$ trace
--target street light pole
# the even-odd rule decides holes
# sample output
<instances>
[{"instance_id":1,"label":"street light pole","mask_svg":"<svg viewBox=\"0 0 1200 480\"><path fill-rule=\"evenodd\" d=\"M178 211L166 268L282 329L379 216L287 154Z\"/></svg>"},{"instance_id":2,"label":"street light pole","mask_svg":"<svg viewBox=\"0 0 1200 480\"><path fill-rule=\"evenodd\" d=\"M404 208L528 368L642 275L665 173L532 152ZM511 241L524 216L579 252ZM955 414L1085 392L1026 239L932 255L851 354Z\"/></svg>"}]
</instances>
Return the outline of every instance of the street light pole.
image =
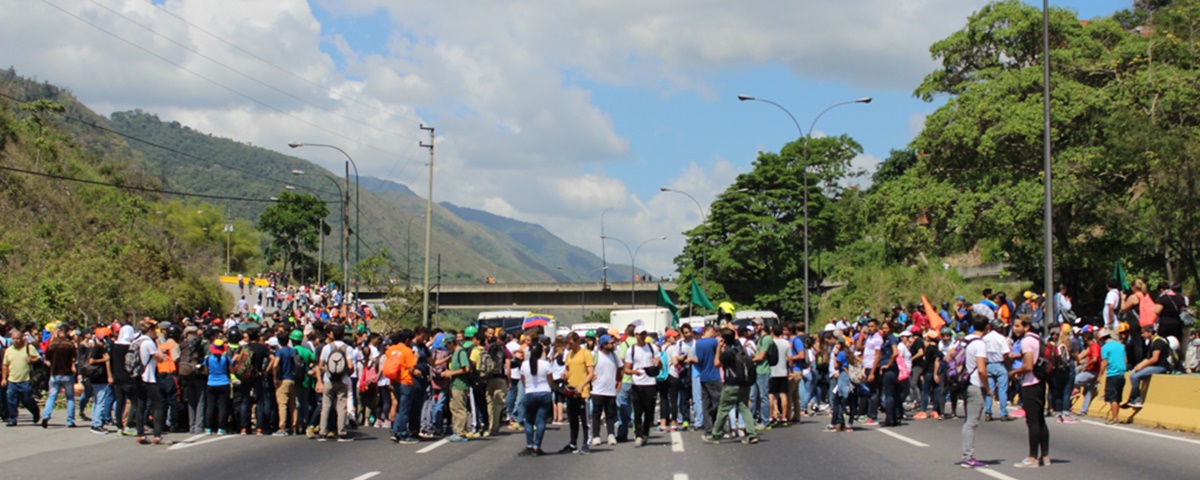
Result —
<instances>
[{"instance_id":1,"label":"street light pole","mask_svg":"<svg viewBox=\"0 0 1200 480\"><path fill-rule=\"evenodd\" d=\"M233 223L227 223L225 227L225 232L227 235L227 262L226 275L229 275L230 271L231 263L231 234L233 230Z\"/></svg>"},{"instance_id":2,"label":"street light pole","mask_svg":"<svg viewBox=\"0 0 1200 480\"><path fill-rule=\"evenodd\" d=\"M346 165L346 200L348 203L349 198L348 194L349 190L349 169L352 164L355 174L355 225L354 229L355 241L355 262L356 266L361 261L359 248L361 243L360 216L360 188L359 173L356 164L348 153L335 145L293 142L288 145L292 149L308 146L329 148L337 150L345 156L347 160ZM355 297L359 297L359 277L356 271ZM348 211L348 205L343 208ZM348 284L343 287L348 290ZM349 241L347 237L347 247ZM348 220L348 212L346 216Z\"/></svg>"},{"instance_id":3,"label":"street light pole","mask_svg":"<svg viewBox=\"0 0 1200 480\"><path fill-rule=\"evenodd\" d=\"M1052 222L1052 198L1051 131L1050 88L1049 5L1048 0L1043 0L1043 92L1044 138L1043 164L1044 170L1044 286L1044 292L1051 294L1055 291L1053 287L1053 251ZM1046 314L1047 322L1053 322L1056 316L1054 301L1042 300L1047 309Z\"/></svg>"},{"instance_id":4,"label":"street light pole","mask_svg":"<svg viewBox=\"0 0 1200 480\"><path fill-rule=\"evenodd\" d=\"M707 215L705 210L694 196L686 192L665 187L661 187L659 191L666 192L678 193L686 196L694 202L700 212L701 218L701 227L704 228L704 234L702 237L702 278L703 288L707 293L707 265L706 265L708 246L707 227Z\"/></svg>"},{"instance_id":5,"label":"street light pole","mask_svg":"<svg viewBox=\"0 0 1200 480\"><path fill-rule=\"evenodd\" d=\"M793 115L783 106L775 102L746 95L738 95L739 101L758 101L770 104L784 111L792 120L804 142L804 169L802 174L803 184L803 196L804 262L804 314L806 331L808 331L810 320L809 294L811 289L809 277L809 235L808 226L809 220L807 175L809 164L809 141L816 122L828 111L839 106L857 103L868 104L872 101L872 97L865 97L854 100L837 103L828 107L817 115L810 126L807 134L801 128Z\"/></svg>"},{"instance_id":6,"label":"street light pole","mask_svg":"<svg viewBox=\"0 0 1200 480\"><path fill-rule=\"evenodd\" d=\"M607 272L605 232L604 223L605 216L607 212L614 209L610 207L602 211L601 220L602 257L602 269L604 270L604 274L602 277L602 290L607 290Z\"/></svg>"},{"instance_id":7,"label":"street light pole","mask_svg":"<svg viewBox=\"0 0 1200 480\"><path fill-rule=\"evenodd\" d=\"M433 190L434 184L434 153L435 131L434 127L427 127L423 124L420 124L419 128L424 131L428 131L430 138L429 145L419 141L419 146L428 149L430 154L429 167L429 184L426 213L426 231L424 265L423 300L423 323L427 328L430 324L429 309L429 290L430 256L432 225Z\"/></svg>"},{"instance_id":8,"label":"street light pole","mask_svg":"<svg viewBox=\"0 0 1200 480\"><path fill-rule=\"evenodd\" d=\"M630 249L629 245L619 239L612 237L602 237L605 239L610 239L616 241L626 248L630 256L631 260L631 309L636 307L635 293L636 283L636 256L641 247L652 241L661 240L666 240L666 236L660 236L643 241L636 249Z\"/></svg>"}]
</instances>

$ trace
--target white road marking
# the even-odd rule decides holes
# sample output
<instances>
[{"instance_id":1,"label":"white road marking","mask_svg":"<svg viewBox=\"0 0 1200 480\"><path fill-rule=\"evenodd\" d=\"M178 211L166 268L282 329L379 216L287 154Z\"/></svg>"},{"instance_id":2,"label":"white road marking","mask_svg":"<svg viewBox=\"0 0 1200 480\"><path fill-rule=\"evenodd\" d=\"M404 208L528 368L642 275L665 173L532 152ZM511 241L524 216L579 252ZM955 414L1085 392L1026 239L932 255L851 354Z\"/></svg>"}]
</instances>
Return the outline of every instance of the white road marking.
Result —
<instances>
[{"instance_id":1,"label":"white road marking","mask_svg":"<svg viewBox=\"0 0 1200 480\"><path fill-rule=\"evenodd\" d=\"M680 432L671 432L670 437L671 435L672 452L681 453L685 451L682 436ZM684 475L685 480L687 475Z\"/></svg>"},{"instance_id":2,"label":"white road marking","mask_svg":"<svg viewBox=\"0 0 1200 480\"><path fill-rule=\"evenodd\" d=\"M880 429L879 432L897 439L917 447L929 447L929 445L907 437L893 432L889 430L885 429Z\"/></svg>"},{"instance_id":3,"label":"white road marking","mask_svg":"<svg viewBox=\"0 0 1200 480\"><path fill-rule=\"evenodd\" d=\"M179 450L201 445L234 438L234 436L228 435L224 436L219 436L192 443L178 443L167 448L167 450Z\"/></svg>"},{"instance_id":4,"label":"white road marking","mask_svg":"<svg viewBox=\"0 0 1200 480\"><path fill-rule=\"evenodd\" d=\"M427 453L439 447L448 443L448 440L442 439L432 444L417 451L416 453L420 454Z\"/></svg>"},{"instance_id":5,"label":"white road marking","mask_svg":"<svg viewBox=\"0 0 1200 480\"><path fill-rule=\"evenodd\" d=\"M688 474L682 473L675 473L673 477L674 480L688 480L689 477Z\"/></svg>"},{"instance_id":6,"label":"white road marking","mask_svg":"<svg viewBox=\"0 0 1200 480\"><path fill-rule=\"evenodd\" d=\"M1150 436L1160 438L1195 444L1200 445L1200 440L1189 439L1147 431L1139 429L1114 425L1109 425L1102 423L1089 420L1081 420L1081 423L1108 428Z\"/></svg>"},{"instance_id":7,"label":"white road marking","mask_svg":"<svg viewBox=\"0 0 1200 480\"><path fill-rule=\"evenodd\" d=\"M191 443L206 437L209 436L206 434L197 434L182 441L182 443Z\"/></svg>"},{"instance_id":8,"label":"white road marking","mask_svg":"<svg viewBox=\"0 0 1200 480\"><path fill-rule=\"evenodd\" d=\"M1018 480L1018 479L1001 473L997 471L993 470L989 468L975 468L974 470L978 472L999 480Z\"/></svg>"},{"instance_id":9,"label":"white road marking","mask_svg":"<svg viewBox=\"0 0 1200 480\"><path fill-rule=\"evenodd\" d=\"M376 471L372 471L374 472L368 472L353 479L351 480L367 480L376 476L380 474L382 472Z\"/></svg>"}]
</instances>

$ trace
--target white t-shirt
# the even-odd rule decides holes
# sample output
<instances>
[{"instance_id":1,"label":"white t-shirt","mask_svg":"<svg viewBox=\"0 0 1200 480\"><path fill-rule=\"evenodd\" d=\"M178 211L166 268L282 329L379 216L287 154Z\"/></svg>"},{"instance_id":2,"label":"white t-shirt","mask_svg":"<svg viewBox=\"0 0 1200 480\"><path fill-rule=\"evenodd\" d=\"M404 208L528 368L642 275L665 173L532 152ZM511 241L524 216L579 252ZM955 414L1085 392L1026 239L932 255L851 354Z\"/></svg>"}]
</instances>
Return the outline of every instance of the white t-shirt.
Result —
<instances>
[{"instance_id":1,"label":"white t-shirt","mask_svg":"<svg viewBox=\"0 0 1200 480\"><path fill-rule=\"evenodd\" d=\"M770 377L787 377L787 357L786 352L789 352L791 346L789 341L781 338L774 338L774 342L779 353L777 362L770 367Z\"/></svg>"},{"instance_id":2,"label":"white t-shirt","mask_svg":"<svg viewBox=\"0 0 1200 480\"><path fill-rule=\"evenodd\" d=\"M1006 337L995 331L992 331L983 336L983 343L985 344L987 360L988 364L995 363L999 363L1003 362L1005 354L1011 351L1010 345Z\"/></svg>"},{"instance_id":3,"label":"white t-shirt","mask_svg":"<svg viewBox=\"0 0 1200 480\"><path fill-rule=\"evenodd\" d=\"M615 353L606 353L600 350L596 354L596 360L594 369L595 377L592 383L591 396L603 396L614 397L617 395L616 384L619 378L618 370L622 367L622 363Z\"/></svg>"},{"instance_id":4,"label":"white t-shirt","mask_svg":"<svg viewBox=\"0 0 1200 480\"><path fill-rule=\"evenodd\" d=\"M523 362L521 368L521 374L524 381L525 389L526 394L533 393L549 393L552 391L546 375L552 370L551 364L545 360L538 359L538 373L536 376L531 373L530 362Z\"/></svg>"},{"instance_id":5,"label":"white t-shirt","mask_svg":"<svg viewBox=\"0 0 1200 480\"><path fill-rule=\"evenodd\" d=\"M996 313L993 309L982 303L977 303L972 305L972 312L976 315L980 315L986 317L989 321L996 318Z\"/></svg>"},{"instance_id":6,"label":"white t-shirt","mask_svg":"<svg viewBox=\"0 0 1200 480\"><path fill-rule=\"evenodd\" d=\"M870 369L873 366L879 351L881 350L883 343L883 339L881 334L878 332L868 337L864 344L863 362L864 368Z\"/></svg>"},{"instance_id":7,"label":"white t-shirt","mask_svg":"<svg viewBox=\"0 0 1200 480\"><path fill-rule=\"evenodd\" d=\"M656 385L656 377L644 374L644 369L653 366L653 360L658 358L659 352L657 346L647 343L646 345L640 346L634 344L627 349L624 361L629 364L634 371L643 371L642 373L635 373L632 377L632 381L633 385L650 386Z\"/></svg>"},{"instance_id":8,"label":"white t-shirt","mask_svg":"<svg viewBox=\"0 0 1200 480\"><path fill-rule=\"evenodd\" d=\"M679 342L669 346L665 350L670 363L669 368L669 373L670 377L679 378L679 367L675 360L677 356L683 354L682 344Z\"/></svg>"},{"instance_id":9,"label":"white t-shirt","mask_svg":"<svg viewBox=\"0 0 1200 480\"><path fill-rule=\"evenodd\" d=\"M558 362L558 359L563 357L565 354L565 352L554 352L554 359L551 363L551 369L553 373L553 378L556 380L564 380L566 372L565 359L563 364L561 366Z\"/></svg>"},{"instance_id":10,"label":"white t-shirt","mask_svg":"<svg viewBox=\"0 0 1200 480\"><path fill-rule=\"evenodd\" d=\"M975 341L966 346L964 362L965 367L970 374L970 385L977 387L983 387L983 384L976 373L977 367L977 358L983 358L987 359L989 352L984 341ZM965 340L970 341L970 336Z\"/></svg>"},{"instance_id":11,"label":"white t-shirt","mask_svg":"<svg viewBox=\"0 0 1200 480\"><path fill-rule=\"evenodd\" d=\"M521 344L514 340L512 340L506 344L506 348L511 355L515 356L515 353L521 349ZM513 380L520 380L520 374L519 365L516 359L514 358L512 364L518 368L512 368L509 374L509 378Z\"/></svg>"},{"instance_id":12,"label":"white t-shirt","mask_svg":"<svg viewBox=\"0 0 1200 480\"><path fill-rule=\"evenodd\" d=\"M1106 295L1102 315L1105 324L1105 328L1111 329L1115 329L1117 325L1117 320L1111 312L1120 310L1120 292L1116 289L1110 289ZM1110 304L1113 308L1109 308Z\"/></svg>"},{"instance_id":13,"label":"white t-shirt","mask_svg":"<svg viewBox=\"0 0 1200 480\"><path fill-rule=\"evenodd\" d=\"M333 350L337 348L344 348L348 365L347 374L343 375L342 382L347 385L352 385L351 376L351 372L354 372L354 365L361 363L361 355L357 349L349 346L340 340L336 340L331 344L326 344L322 349L320 357L320 362L327 362ZM323 377L324 383L332 381L329 374L326 370Z\"/></svg>"},{"instance_id":14,"label":"white t-shirt","mask_svg":"<svg viewBox=\"0 0 1200 480\"><path fill-rule=\"evenodd\" d=\"M139 352L142 361L145 368L141 378L144 383L156 383L156 379L157 361L154 356L157 352L157 347L153 339L144 335L140 335L133 343L137 343L139 338L144 338L148 340L141 341Z\"/></svg>"}]
</instances>

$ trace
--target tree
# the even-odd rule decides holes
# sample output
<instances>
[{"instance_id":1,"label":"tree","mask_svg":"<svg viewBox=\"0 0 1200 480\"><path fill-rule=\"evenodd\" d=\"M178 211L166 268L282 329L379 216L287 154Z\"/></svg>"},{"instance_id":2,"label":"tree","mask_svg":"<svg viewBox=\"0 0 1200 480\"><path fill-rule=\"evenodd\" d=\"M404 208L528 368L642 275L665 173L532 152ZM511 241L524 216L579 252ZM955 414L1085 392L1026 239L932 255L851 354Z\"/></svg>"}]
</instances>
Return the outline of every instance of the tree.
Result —
<instances>
[{"instance_id":1,"label":"tree","mask_svg":"<svg viewBox=\"0 0 1200 480\"><path fill-rule=\"evenodd\" d=\"M330 213L327 207L318 197L308 194L294 194L284 189L277 195L278 201L266 209L259 217L257 225L258 229L272 236L272 250L284 263L284 269L291 278L292 269L298 260L306 251L310 252L316 250L318 239L318 229L325 235L331 231L322 219Z\"/></svg>"}]
</instances>

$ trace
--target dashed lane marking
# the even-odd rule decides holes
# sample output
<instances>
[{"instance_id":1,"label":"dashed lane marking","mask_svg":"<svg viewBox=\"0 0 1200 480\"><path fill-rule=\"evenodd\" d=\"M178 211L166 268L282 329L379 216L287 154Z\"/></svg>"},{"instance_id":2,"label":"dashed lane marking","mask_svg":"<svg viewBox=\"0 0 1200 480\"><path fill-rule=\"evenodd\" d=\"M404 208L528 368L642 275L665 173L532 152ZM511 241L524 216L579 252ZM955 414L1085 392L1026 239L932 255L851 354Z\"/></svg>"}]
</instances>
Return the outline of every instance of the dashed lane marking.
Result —
<instances>
[{"instance_id":1,"label":"dashed lane marking","mask_svg":"<svg viewBox=\"0 0 1200 480\"><path fill-rule=\"evenodd\" d=\"M353 479L351 480L367 480L376 476L380 474L382 472L376 471L372 471L374 472L368 472Z\"/></svg>"},{"instance_id":2,"label":"dashed lane marking","mask_svg":"<svg viewBox=\"0 0 1200 480\"><path fill-rule=\"evenodd\" d=\"M996 479L1001 480L1018 480L1018 479L1001 473L997 471L993 470L989 468L975 468L974 470L978 472Z\"/></svg>"},{"instance_id":3,"label":"dashed lane marking","mask_svg":"<svg viewBox=\"0 0 1200 480\"><path fill-rule=\"evenodd\" d=\"M417 451L418 454L428 453L439 447L444 445L448 443L448 440L443 439L436 442Z\"/></svg>"},{"instance_id":4,"label":"dashed lane marking","mask_svg":"<svg viewBox=\"0 0 1200 480\"><path fill-rule=\"evenodd\" d=\"M688 474L684 473L675 473L673 476L673 480L688 480L689 478Z\"/></svg>"},{"instance_id":5,"label":"dashed lane marking","mask_svg":"<svg viewBox=\"0 0 1200 480\"><path fill-rule=\"evenodd\" d=\"M1189 439L1147 431L1139 429L1114 425L1106 425L1106 424L1089 420L1082 420L1081 423L1129 432L1155 437L1200 445L1200 440Z\"/></svg>"},{"instance_id":6,"label":"dashed lane marking","mask_svg":"<svg viewBox=\"0 0 1200 480\"><path fill-rule=\"evenodd\" d=\"M234 438L234 436L228 435L223 436L218 436L203 440L194 442L190 442L190 439L183 442L172 445L166 450L179 450L224 440Z\"/></svg>"},{"instance_id":7,"label":"dashed lane marking","mask_svg":"<svg viewBox=\"0 0 1200 480\"><path fill-rule=\"evenodd\" d=\"M678 453L682 453L685 451L682 436L680 432L671 432L670 436L671 440L672 452ZM686 475L683 476L686 478Z\"/></svg>"},{"instance_id":8,"label":"dashed lane marking","mask_svg":"<svg viewBox=\"0 0 1200 480\"><path fill-rule=\"evenodd\" d=\"M884 429L880 429L879 432L897 439L917 447L929 447L929 445L910 438L894 432Z\"/></svg>"}]
</instances>

